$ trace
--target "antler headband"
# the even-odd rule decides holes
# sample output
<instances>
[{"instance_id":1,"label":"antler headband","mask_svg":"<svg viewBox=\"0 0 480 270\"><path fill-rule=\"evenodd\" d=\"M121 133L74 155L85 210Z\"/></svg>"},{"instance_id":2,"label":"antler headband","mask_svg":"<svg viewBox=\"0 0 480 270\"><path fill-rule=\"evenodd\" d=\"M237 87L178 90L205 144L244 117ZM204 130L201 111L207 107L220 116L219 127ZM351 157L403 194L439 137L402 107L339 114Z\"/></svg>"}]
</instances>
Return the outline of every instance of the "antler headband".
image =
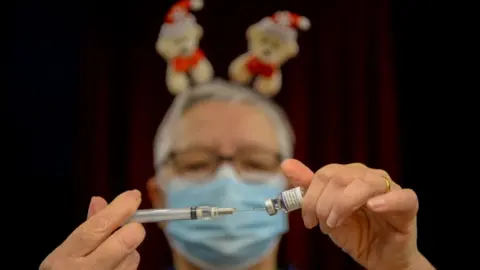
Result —
<instances>
[{"instance_id":1,"label":"antler headband","mask_svg":"<svg viewBox=\"0 0 480 270\"><path fill-rule=\"evenodd\" d=\"M250 83L253 79L253 88L267 97L272 97L280 91L282 84L281 66L290 59L296 56L299 51L297 39L297 29L306 30L310 29L310 21L306 17L287 11L279 11L250 26L247 30L248 51L234 59L229 67L229 76L232 81L243 84ZM157 52L167 61L166 81L167 87L171 93L175 95L188 89L192 83L199 84L210 81L214 75L213 67L199 46L200 41L203 35L203 29L197 22L190 10L200 10L203 6L203 0L182 0L173 5L166 16L156 43Z\"/></svg>"}]
</instances>

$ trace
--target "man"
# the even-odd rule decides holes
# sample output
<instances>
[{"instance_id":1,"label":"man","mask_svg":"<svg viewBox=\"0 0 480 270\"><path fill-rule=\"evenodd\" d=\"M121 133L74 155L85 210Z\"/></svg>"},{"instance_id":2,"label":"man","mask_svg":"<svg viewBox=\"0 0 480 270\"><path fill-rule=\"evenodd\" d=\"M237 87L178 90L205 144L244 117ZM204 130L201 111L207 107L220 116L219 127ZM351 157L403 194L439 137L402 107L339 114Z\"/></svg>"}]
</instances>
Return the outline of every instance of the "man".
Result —
<instances>
[{"instance_id":1,"label":"man","mask_svg":"<svg viewBox=\"0 0 480 270\"><path fill-rule=\"evenodd\" d=\"M292 185L306 188L302 209L305 227L312 228L318 225L341 248L367 269L418 270L435 269L418 251L416 243L416 217L418 202L414 192L402 188L392 181L384 171L371 169L361 164L327 165L314 173L299 161L291 159L293 140L288 123L279 109L270 101L249 90L221 81L215 81L178 96L159 129L155 143L156 176L148 182L148 194L155 207L165 208L187 207L193 205L208 205L246 209L262 207L265 199L275 196L287 187L287 178ZM277 269L276 261L279 239L288 229L286 216L281 214L271 217L263 212L240 212L233 216L206 221L176 221L160 224L172 247L175 269L185 270L204 269ZM120 195L109 205L102 198L92 198L88 220L77 228L41 265L41 269L137 269L139 256L135 250L145 237L143 227L135 223L128 224L116 231L136 210L141 200L139 191L130 191Z\"/></svg>"}]
</instances>

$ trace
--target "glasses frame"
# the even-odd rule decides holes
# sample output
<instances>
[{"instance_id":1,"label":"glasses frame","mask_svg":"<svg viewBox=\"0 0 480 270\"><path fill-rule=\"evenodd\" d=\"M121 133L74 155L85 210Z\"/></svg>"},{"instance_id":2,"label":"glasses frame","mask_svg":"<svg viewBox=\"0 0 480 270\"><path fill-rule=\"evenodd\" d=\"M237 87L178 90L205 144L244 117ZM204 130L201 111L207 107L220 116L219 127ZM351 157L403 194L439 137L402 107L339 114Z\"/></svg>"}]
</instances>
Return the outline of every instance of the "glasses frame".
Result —
<instances>
[{"instance_id":1,"label":"glasses frame","mask_svg":"<svg viewBox=\"0 0 480 270\"><path fill-rule=\"evenodd\" d=\"M218 169L219 166L225 162L228 162L235 165L235 158L238 154L238 153L250 151L260 151L266 153L272 154L278 163L278 167L280 168L281 163L283 159L281 154L277 151L269 149L262 147L254 146L256 147L249 147L241 149L232 155L220 155L216 149L208 147L193 147L180 151L172 150L167 156L161 163L157 165L157 167L164 166L170 164L172 165L172 169L174 173L179 173L177 169L178 166L175 165L176 161L176 157L181 154L196 151L203 151L208 153L216 157L215 164L215 169Z\"/></svg>"}]
</instances>

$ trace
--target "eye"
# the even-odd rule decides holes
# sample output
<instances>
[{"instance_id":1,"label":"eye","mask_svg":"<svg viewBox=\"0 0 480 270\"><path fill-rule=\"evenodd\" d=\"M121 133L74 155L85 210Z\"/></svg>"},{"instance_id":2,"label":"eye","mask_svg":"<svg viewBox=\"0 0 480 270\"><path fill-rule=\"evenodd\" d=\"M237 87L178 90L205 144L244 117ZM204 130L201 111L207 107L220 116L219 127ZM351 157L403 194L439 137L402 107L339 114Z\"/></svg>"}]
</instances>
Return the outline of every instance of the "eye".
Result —
<instances>
[{"instance_id":1,"label":"eye","mask_svg":"<svg viewBox=\"0 0 480 270\"><path fill-rule=\"evenodd\" d=\"M280 43L277 41L273 42L271 42L272 47L276 49L280 47Z\"/></svg>"},{"instance_id":2,"label":"eye","mask_svg":"<svg viewBox=\"0 0 480 270\"><path fill-rule=\"evenodd\" d=\"M209 162L205 161L189 161L191 162L186 162L184 163L180 166L183 171L195 171L204 170L209 168L211 164Z\"/></svg>"},{"instance_id":3,"label":"eye","mask_svg":"<svg viewBox=\"0 0 480 270\"><path fill-rule=\"evenodd\" d=\"M258 171L266 171L270 170L270 166L264 162L262 162L254 160L244 160L242 163L242 167L247 170Z\"/></svg>"},{"instance_id":4,"label":"eye","mask_svg":"<svg viewBox=\"0 0 480 270\"><path fill-rule=\"evenodd\" d=\"M187 154L181 154L177 156L175 160L175 164L177 171L182 172L196 172L208 170L215 166L215 160L213 160L208 156L204 154L198 153L189 153Z\"/></svg>"},{"instance_id":5,"label":"eye","mask_svg":"<svg viewBox=\"0 0 480 270\"><path fill-rule=\"evenodd\" d=\"M183 37L181 37L176 39L175 38L174 43L178 45L182 44L185 40L187 38Z\"/></svg>"}]
</instances>

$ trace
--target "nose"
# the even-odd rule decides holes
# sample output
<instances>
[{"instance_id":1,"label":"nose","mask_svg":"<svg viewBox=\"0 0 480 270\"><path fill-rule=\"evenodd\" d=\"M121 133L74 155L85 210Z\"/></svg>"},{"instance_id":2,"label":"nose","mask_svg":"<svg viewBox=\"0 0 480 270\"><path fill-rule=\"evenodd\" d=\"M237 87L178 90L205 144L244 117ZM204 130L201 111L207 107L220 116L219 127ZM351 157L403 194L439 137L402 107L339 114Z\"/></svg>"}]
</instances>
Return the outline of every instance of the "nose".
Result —
<instances>
[{"instance_id":1,"label":"nose","mask_svg":"<svg viewBox=\"0 0 480 270\"><path fill-rule=\"evenodd\" d=\"M271 52L272 51L268 48L266 48L263 52L264 56L270 56Z\"/></svg>"}]
</instances>

